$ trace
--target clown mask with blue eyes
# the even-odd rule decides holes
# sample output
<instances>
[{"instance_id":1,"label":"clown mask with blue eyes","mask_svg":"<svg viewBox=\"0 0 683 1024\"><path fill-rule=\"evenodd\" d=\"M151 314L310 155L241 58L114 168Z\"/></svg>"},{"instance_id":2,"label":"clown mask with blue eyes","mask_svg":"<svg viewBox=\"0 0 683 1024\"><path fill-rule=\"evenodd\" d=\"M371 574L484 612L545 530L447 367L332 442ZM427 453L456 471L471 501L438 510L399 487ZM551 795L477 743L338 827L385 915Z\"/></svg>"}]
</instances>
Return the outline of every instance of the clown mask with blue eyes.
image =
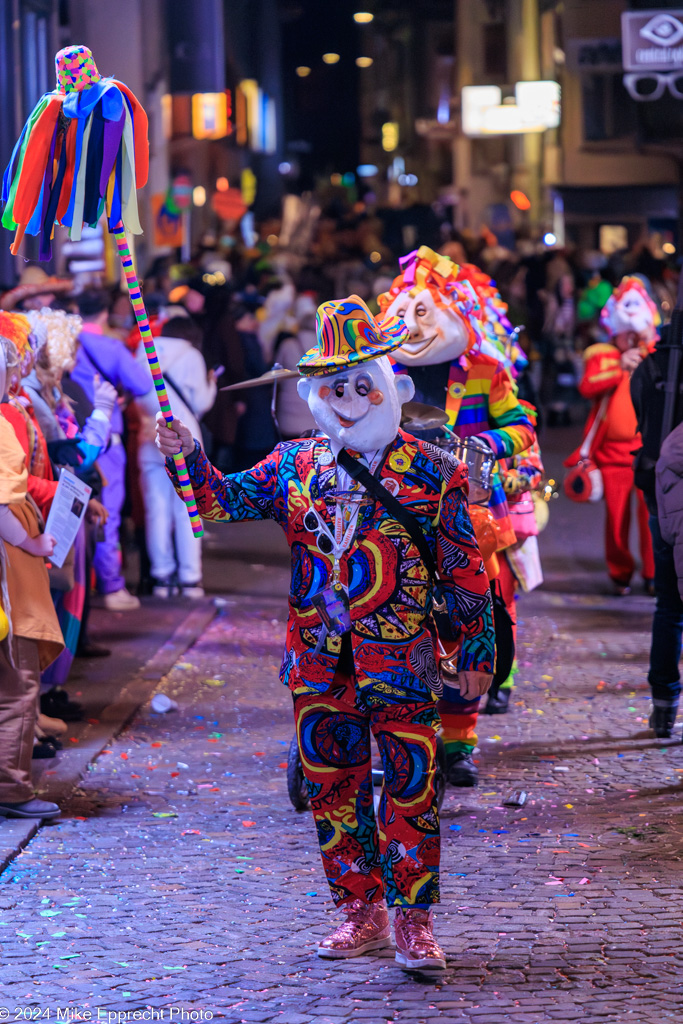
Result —
<instances>
[{"instance_id":1,"label":"clown mask with blue eyes","mask_svg":"<svg viewBox=\"0 0 683 1024\"><path fill-rule=\"evenodd\" d=\"M414 393L414 384L406 375L395 376L387 356L382 357L341 368L335 373L324 376L304 377L298 381L298 391L301 398L306 401L319 429L330 438L334 446L343 447L363 453L385 448L395 440L400 425L402 404L411 400Z\"/></svg>"}]
</instances>

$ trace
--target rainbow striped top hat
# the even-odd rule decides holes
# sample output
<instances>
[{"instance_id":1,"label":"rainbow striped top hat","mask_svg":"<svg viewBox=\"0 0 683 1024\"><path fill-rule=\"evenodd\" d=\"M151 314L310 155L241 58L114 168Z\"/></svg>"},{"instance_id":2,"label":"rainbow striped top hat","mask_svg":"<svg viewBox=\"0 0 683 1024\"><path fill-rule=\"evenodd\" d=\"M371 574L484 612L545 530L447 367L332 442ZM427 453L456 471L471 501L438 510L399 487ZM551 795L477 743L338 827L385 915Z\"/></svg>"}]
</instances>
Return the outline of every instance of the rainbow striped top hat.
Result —
<instances>
[{"instance_id":1,"label":"rainbow striped top hat","mask_svg":"<svg viewBox=\"0 0 683 1024\"><path fill-rule=\"evenodd\" d=\"M352 295L345 299L331 301L321 304L318 309L316 327L317 347L308 351L298 363L298 371L305 376L322 376L332 374L342 367L352 366L378 358L398 348L408 339L409 331L403 320L396 316L388 317L381 321L376 320L364 302L358 295Z\"/></svg>"}]
</instances>

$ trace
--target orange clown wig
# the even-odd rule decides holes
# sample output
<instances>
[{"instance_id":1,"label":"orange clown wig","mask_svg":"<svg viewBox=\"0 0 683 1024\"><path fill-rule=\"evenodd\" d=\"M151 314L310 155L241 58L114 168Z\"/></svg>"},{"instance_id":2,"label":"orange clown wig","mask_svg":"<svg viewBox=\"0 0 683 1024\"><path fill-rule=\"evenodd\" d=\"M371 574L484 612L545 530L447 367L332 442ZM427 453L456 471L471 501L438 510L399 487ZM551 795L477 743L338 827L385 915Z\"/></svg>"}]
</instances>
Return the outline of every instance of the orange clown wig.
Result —
<instances>
[{"instance_id":1,"label":"orange clown wig","mask_svg":"<svg viewBox=\"0 0 683 1024\"><path fill-rule=\"evenodd\" d=\"M10 341L16 349L22 377L29 372L33 361L34 351L30 337L32 329L28 318L20 313L0 311L0 335Z\"/></svg>"},{"instance_id":2,"label":"orange clown wig","mask_svg":"<svg viewBox=\"0 0 683 1024\"><path fill-rule=\"evenodd\" d=\"M394 280L389 291L378 295L378 301L382 315L400 294L406 294L412 298L425 289L429 291L436 305L462 320L466 326L468 337L468 349L473 348L482 337L484 313L483 306L471 281L460 275L461 268L448 257L438 254L425 245L400 259L401 272Z\"/></svg>"}]
</instances>

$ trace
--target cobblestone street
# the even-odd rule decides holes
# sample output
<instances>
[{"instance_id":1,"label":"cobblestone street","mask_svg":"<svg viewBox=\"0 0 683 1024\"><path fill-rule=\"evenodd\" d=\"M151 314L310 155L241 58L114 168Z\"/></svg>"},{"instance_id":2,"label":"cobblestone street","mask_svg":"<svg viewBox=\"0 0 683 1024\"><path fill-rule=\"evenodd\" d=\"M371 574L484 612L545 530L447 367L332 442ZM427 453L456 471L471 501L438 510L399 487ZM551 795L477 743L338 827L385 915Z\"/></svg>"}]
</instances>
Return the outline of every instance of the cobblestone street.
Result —
<instances>
[{"instance_id":1,"label":"cobblestone street","mask_svg":"<svg viewBox=\"0 0 683 1024\"><path fill-rule=\"evenodd\" d=\"M208 547L214 588L227 593L227 605L158 687L179 703L179 711L157 716L145 704L132 723L97 759L55 824L42 828L0 878L0 1002L12 1021L22 1007L100 1013L164 1007L167 1019L206 1019L207 1010L225 1021L312 1024L456 1021L493 1022L655 1022L680 1019L683 1012L681 856L683 852L682 751L680 729L671 741L655 741L648 729L649 691L645 681L652 601L644 596L606 597L600 558L600 510L572 508L561 499L543 541L546 588L522 599L518 680L508 716L480 718L479 789L448 791L443 809L443 900L435 928L448 953L449 969L438 981L418 981L397 969L391 949L344 963L319 960L314 947L334 921L310 815L293 810L286 791L286 757L293 729L289 695L276 679L284 633L287 553L269 523L213 533ZM522 808L505 807L506 796L520 788L529 794Z\"/></svg>"}]
</instances>

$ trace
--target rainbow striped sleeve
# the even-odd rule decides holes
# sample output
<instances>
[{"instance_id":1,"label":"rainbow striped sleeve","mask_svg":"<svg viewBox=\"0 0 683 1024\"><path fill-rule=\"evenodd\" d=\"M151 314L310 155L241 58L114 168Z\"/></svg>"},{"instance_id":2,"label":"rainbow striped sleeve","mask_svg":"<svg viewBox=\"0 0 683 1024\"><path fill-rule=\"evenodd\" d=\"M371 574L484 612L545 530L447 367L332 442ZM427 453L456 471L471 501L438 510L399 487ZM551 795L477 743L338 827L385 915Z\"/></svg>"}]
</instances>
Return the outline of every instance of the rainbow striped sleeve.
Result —
<instances>
[{"instance_id":1,"label":"rainbow striped sleeve","mask_svg":"<svg viewBox=\"0 0 683 1024\"><path fill-rule=\"evenodd\" d=\"M507 372L502 368L493 376L489 397L489 421L494 427L478 435L491 446L498 458L507 458L519 454L529 448L535 442L535 430L523 407L516 398L511 380Z\"/></svg>"}]
</instances>

